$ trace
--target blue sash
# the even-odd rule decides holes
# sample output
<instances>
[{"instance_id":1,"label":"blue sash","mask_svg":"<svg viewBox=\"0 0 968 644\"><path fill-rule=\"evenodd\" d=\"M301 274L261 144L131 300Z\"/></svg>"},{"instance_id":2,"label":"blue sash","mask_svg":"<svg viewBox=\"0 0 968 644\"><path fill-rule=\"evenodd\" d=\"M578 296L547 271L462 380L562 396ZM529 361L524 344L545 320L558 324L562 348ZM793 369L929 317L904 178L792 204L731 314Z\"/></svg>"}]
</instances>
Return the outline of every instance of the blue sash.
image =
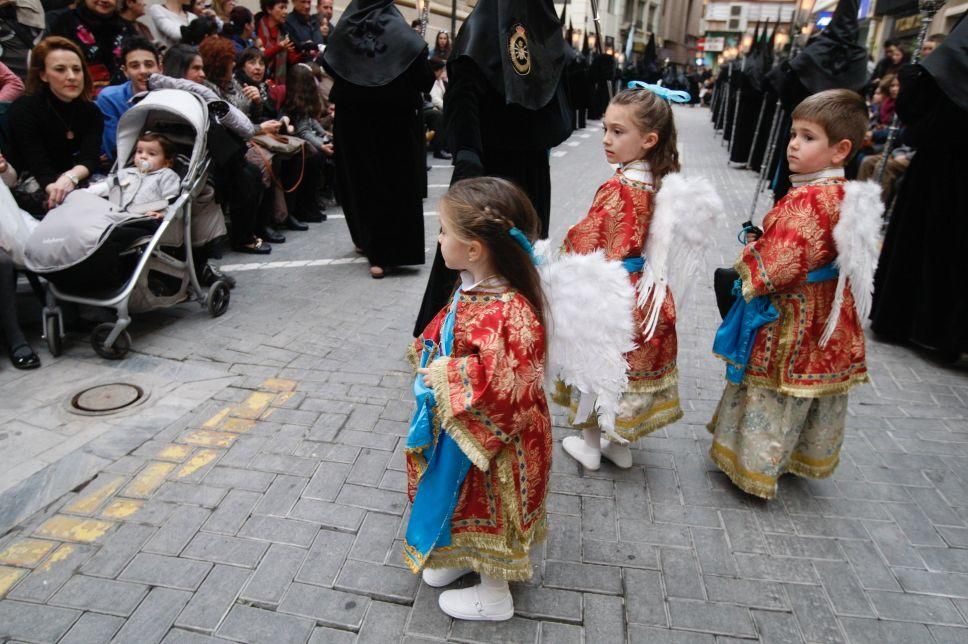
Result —
<instances>
[{"instance_id":1,"label":"blue sash","mask_svg":"<svg viewBox=\"0 0 968 644\"><path fill-rule=\"evenodd\" d=\"M624 259L622 262L625 269L630 273L638 273L644 271L645 259L641 256L637 256Z\"/></svg>"},{"instance_id":2,"label":"blue sash","mask_svg":"<svg viewBox=\"0 0 968 644\"><path fill-rule=\"evenodd\" d=\"M713 352L726 361L726 379L733 384L741 384L744 376L758 330L763 326L778 319L779 313L768 296L756 296L748 302L742 296L742 280L735 280L732 292L735 297L735 301L718 329L713 343ZM839 274L835 264L829 264L808 273L806 283L815 283L837 278Z\"/></svg>"},{"instance_id":3,"label":"blue sash","mask_svg":"<svg viewBox=\"0 0 968 644\"><path fill-rule=\"evenodd\" d=\"M404 553L412 569L420 571L434 547L445 547L451 544L451 520L459 495L462 484L471 464L452 438L444 431L437 432L434 427L435 396L432 389L423 383L423 375L417 374L413 386L417 407L410 424L406 444L407 450L421 450L426 460L425 469L420 475L407 529ZM453 348L455 319L460 290L455 295L442 327L439 348L439 356L449 356ZM425 340L419 366L426 367L434 356L434 343Z\"/></svg>"}]
</instances>

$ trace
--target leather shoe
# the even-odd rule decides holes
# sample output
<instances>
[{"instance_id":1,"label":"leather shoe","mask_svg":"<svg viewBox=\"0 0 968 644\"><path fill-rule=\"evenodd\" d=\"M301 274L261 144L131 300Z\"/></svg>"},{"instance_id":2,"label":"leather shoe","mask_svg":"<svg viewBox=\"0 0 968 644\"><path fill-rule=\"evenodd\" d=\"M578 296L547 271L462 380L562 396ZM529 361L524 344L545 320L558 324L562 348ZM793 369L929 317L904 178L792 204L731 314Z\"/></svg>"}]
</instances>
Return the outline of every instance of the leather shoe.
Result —
<instances>
[{"instance_id":1,"label":"leather shoe","mask_svg":"<svg viewBox=\"0 0 968 644\"><path fill-rule=\"evenodd\" d=\"M286 241L286 237L282 234L268 227L267 227L257 232L259 237L271 243L278 244L284 243Z\"/></svg>"},{"instance_id":2,"label":"leather shoe","mask_svg":"<svg viewBox=\"0 0 968 644\"><path fill-rule=\"evenodd\" d=\"M287 229L294 231L308 231L309 226L296 218L290 214L282 223Z\"/></svg>"},{"instance_id":3,"label":"leather shoe","mask_svg":"<svg viewBox=\"0 0 968 644\"><path fill-rule=\"evenodd\" d=\"M29 346L24 346L10 352L10 358L11 362L15 368L23 370L28 370L40 367L41 363L39 358Z\"/></svg>"},{"instance_id":4,"label":"leather shoe","mask_svg":"<svg viewBox=\"0 0 968 644\"><path fill-rule=\"evenodd\" d=\"M320 208L312 212L306 213L302 215L302 220L305 222L314 223L318 223L326 221L327 217L324 208Z\"/></svg>"}]
</instances>

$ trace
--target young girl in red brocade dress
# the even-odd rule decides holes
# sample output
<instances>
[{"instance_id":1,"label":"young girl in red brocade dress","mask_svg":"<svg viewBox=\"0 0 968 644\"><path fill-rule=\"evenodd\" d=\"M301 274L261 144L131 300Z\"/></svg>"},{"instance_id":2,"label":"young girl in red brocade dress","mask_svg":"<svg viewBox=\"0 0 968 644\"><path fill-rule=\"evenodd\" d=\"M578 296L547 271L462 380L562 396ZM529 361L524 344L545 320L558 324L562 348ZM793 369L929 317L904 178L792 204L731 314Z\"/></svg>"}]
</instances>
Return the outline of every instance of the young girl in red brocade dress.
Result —
<instances>
[{"instance_id":1,"label":"young girl in red brocade dress","mask_svg":"<svg viewBox=\"0 0 968 644\"><path fill-rule=\"evenodd\" d=\"M613 98L603 119L606 161L621 165L616 173L599 188L588 214L568 231L562 252L581 254L603 251L607 260L635 260L642 256L653 217L655 194L664 176L680 170L672 109L667 102L649 90L624 90ZM648 340L643 324L645 313L641 306L634 309L635 348L626 355L628 366L628 386L620 402L615 423L616 434L632 442L683 417L679 402L676 364L677 350L675 303L670 292L662 303L655 331ZM621 468L633 466L630 447L603 439L596 418L574 423L581 396L578 392L559 382L554 397L556 403L571 407L573 424L582 430L582 437L572 436L564 438L563 449L587 468L598 470L602 454ZM631 265L628 278L636 286L642 276L642 267Z\"/></svg>"},{"instance_id":2,"label":"young girl in red brocade dress","mask_svg":"<svg viewBox=\"0 0 968 644\"><path fill-rule=\"evenodd\" d=\"M419 374L414 387L419 406L407 437L408 492L413 505L404 546L405 561L432 587L446 586L473 570L481 574L480 585L442 592L438 600L442 610L456 619L505 620L513 616L513 604L507 581L530 579L529 546L545 537L545 499L551 460L551 426L543 383L545 360L544 299L529 240L537 234L538 218L527 196L513 184L493 177L458 181L440 201L441 252L448 268L461 271L461 284L449 306L437 314L411 348L411 357Z\"/></svg>"}]
</instances>

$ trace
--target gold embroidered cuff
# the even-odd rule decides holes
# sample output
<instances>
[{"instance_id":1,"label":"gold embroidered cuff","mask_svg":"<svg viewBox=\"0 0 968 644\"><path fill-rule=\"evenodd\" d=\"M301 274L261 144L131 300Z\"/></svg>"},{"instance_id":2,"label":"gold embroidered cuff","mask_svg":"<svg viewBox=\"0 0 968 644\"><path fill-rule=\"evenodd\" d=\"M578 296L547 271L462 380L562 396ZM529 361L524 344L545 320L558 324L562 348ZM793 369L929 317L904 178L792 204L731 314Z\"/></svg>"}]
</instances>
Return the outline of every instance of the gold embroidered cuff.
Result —
<instances>
[{"instance_id":1,"label":"gold embroidered cuff","mask_svg":"<svg viewBox=\"0 0 968 644\"><path fill-rule=\"evenodd\" d=\"M440 357L432 362L429 367L432 388L436 399L436 414L440 419L440 424L456 443L461 450L476 467L483 471L488 471L490 464L490 456L462 421L457 418L457 411L452 406L448 368L453 359L449 357Z\"/></svg>"}]
</instances>

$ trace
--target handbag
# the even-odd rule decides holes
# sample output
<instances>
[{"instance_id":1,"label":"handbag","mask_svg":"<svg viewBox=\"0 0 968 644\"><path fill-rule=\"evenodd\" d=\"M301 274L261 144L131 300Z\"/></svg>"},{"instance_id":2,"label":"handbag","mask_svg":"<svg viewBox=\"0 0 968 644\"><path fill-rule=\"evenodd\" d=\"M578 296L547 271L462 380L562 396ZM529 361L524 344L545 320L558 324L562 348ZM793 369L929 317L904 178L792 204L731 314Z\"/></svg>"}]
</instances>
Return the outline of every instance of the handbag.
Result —
<instances>
[{"instance_id":1,"label":"handbag","mask_svg":"<svg viewBox=\"0 0 968 644\"><path fill-rule=\"evenodd\" d=\"M304 140L298 137L289 135L271 134L261 134L253 136L250 140L257 145L271 153L282 158L291 158L300 152L305 144Z\"/></svg>"},{"instance_id":2,"label":"handbag","mask_svg":"<svg viewBox=\"0 0 968 644\"><path fill-rule=\"evenodd\" d=\"M250 150L255 151L261 157L265 169L271 181L278 189L287 194L295 191L300 185L304 177L306 166L306 148L305 141L297 137L285 135L276 135L259 135L251 139ZM276 176L272 168L273 162L273 158L278 154L261 145L256 139L264 136L267 137L275 137L292 139L299 142L297 153L301 153L302 162L299 176L291 187L287 189ZM284 155L278 155L284 158L289 158Z\"/></svg>"}]
</instances>

